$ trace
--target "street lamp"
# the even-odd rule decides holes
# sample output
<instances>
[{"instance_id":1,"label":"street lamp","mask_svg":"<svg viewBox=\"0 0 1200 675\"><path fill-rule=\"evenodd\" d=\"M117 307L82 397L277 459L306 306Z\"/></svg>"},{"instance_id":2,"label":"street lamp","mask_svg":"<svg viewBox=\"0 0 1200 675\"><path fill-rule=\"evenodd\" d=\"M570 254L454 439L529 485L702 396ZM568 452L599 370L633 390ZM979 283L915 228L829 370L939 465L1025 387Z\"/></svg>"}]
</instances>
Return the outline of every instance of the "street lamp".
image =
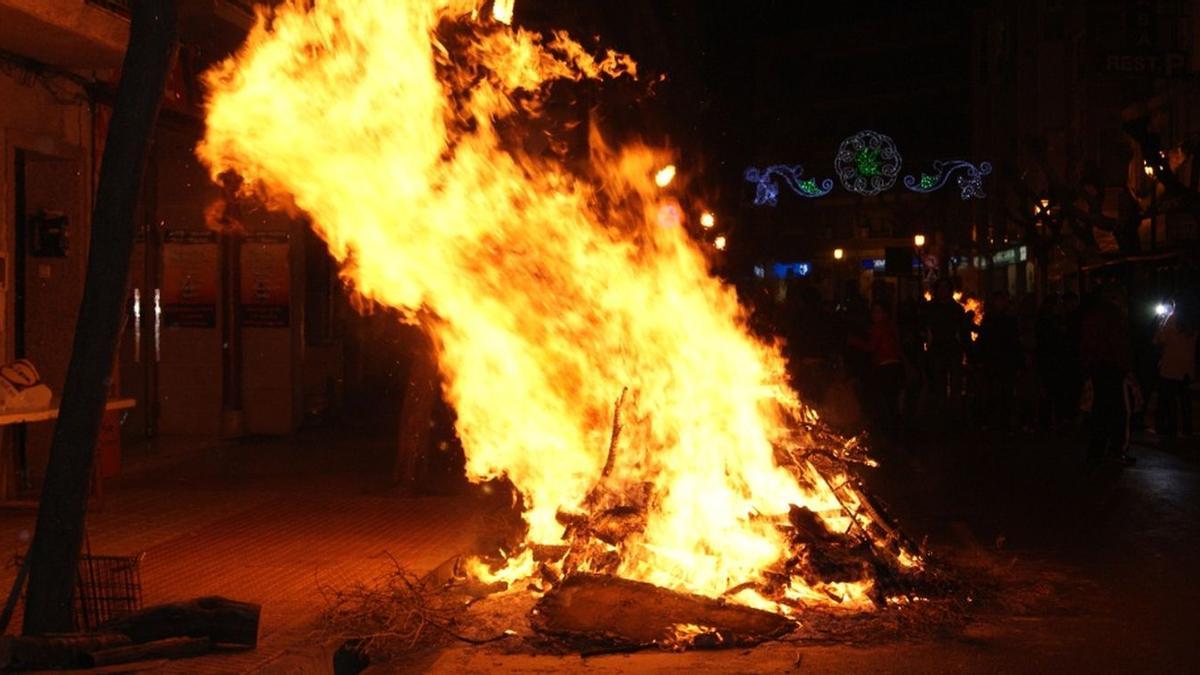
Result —
<instances>
[{"instance_id":1,"label":"street lamp","mask_svg":"<svg viewBox=\"0 0 1200 675\"><path fill-rule=\"evenodd\" d=\"M676 168L673 164L669 164L658 171L655 176L655 183L661 188L666 188L672 181L676 174Z\"/></svg>"},{"instance_id":2,"label":"street lamp","mask_svg":"<svg viewBox=\"0 0 1200 675\"><path fill-rule=\"evenodd\" d=\"M844 257L844 250L841 248L835 248L833 252L833 256L835 260L842 260Z\"/></svg>"},{"instance_id":3,"label":"street lamp","mask_svg":"<svg viewBox=\"0 0 1200 675\"><path fill-rule=\"evenodd\" d=\"M926 243L926 238L924 234L916 234L913 239L914 245L918 248L923 247Z\"/></svg>"}]
</instances>

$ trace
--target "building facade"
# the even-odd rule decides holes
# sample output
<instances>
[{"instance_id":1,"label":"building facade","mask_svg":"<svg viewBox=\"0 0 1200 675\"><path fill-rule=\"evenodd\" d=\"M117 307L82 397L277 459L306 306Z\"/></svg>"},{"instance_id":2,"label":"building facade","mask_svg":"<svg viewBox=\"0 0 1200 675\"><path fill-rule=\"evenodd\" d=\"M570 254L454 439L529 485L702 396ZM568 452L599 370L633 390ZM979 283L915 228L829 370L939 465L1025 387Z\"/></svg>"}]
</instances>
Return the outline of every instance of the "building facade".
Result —
<instances>
[{"instance_id":1,"label":"building facade","mask_svg":"<svg viewBox=\"0 0 1200 675\"><path fill-rule=\"evenodd\" d=\"M998 168L995 189L973 235L981 252L1000 250L1019 242L1031 251L1027 271L994 266L981 274L985 286L1019 292L1079 291L1089 269L1113 258L1171 254L1195 256L1196 210L1191 204L1197 183L1191 160L1199 134L1196 79L1200 64L1195 38L1200 19L1200 4L1189 0L1028 0L1021 2L990 2L976 10L974 18L973 95L974 146L978 154L994 157ZM1155 165L1162 163L1182 187L1175 191Z\"/></svg>"},{"instance_id":2,"label":"building facade","mask_svg":"<svg viewBox=\"0 0 1200 675\"><path fill-rule=\"evenodd\" d=\"M172 71L148 160L140 203L130 282L129 311L114 375L113 396L137 400L123 427L126 441L178 434L208 436L289 434L341 395L343 353L339 317L347 306L332 263L305 223L235 199L211 180L193 151L203 132L201 71L239 43L254 18L246 2L180 2L181 54ZM109 0L4 0L0 5L0 318L1 361L29 358L57 399L62 392L83 288L94 193L116 83L129 28L126 3ZM46 460L52 424L5 426L1 475L5 496L36 489Z\"/></svg>"}]
</instances>

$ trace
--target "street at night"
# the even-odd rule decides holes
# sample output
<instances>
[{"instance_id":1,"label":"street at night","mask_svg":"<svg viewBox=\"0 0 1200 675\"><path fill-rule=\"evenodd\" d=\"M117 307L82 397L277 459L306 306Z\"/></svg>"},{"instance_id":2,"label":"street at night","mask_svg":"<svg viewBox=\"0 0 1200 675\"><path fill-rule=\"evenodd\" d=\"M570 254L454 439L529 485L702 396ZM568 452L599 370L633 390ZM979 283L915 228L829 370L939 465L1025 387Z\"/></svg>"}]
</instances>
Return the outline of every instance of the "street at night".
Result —
<instances>
[{"instance_id":1,"label":"street at night","mask_svg":"<svg viewBox=\"0 0 1200 675\"><path fill-rule=\"evenodd\" d=\"M0 0L0 671L197 673L726 672L894 673L1191 672L1200 665L1200 438L1195 427L1200 328L1200 0L982 0L978 2L700 3L689 0Z\"/></svg>"}]
</instances>

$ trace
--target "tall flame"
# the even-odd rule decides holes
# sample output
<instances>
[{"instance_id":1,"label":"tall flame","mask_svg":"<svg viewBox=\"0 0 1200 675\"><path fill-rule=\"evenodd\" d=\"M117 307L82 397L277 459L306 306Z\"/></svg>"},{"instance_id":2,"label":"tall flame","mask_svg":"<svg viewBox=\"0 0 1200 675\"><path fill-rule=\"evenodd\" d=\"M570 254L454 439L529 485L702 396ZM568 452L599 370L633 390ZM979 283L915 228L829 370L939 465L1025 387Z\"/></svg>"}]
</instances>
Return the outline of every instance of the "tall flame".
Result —
<instances>
[{"instance_id":1,"label":"tall flame","mask_svg":"<svg viewBox=\"0 0 1200 675\"><path fill-rule=\"evenodd\" d=\"M537 102L552 81L637 76L632 60L615 53L596 59L562 32L549 37L488 22L465 23L480 10L473 0L290 0L259 18L243 50L208 74L207 132L198 152L215 176L233 170L263 199L307 214L358 293L426 326L436 344L446 399L454 406L471 479L507 476L523 495L531 542L553 544L564 536L555 514L577 510L602 477L609 451L615 400L628 388L620 414L625 426L604 484L609 491L650 490L646 529L622 545L619 575L712 596L754 579L787 553L785 538L767 517L787 514L789 504L804 505L836 525L840 507L828 484L795 476L776 462L772 445L793 416L805 413L786 382L780 350L751 336L733 290L709 275L706 258L682 228L657 227L657 173L671 158L639 144L612 151L593 130L588 171L526 153L513 139L515 123L540 114ZM465 47L451 50L447 37L470 35Z\"/></svg>"}]
</instances>

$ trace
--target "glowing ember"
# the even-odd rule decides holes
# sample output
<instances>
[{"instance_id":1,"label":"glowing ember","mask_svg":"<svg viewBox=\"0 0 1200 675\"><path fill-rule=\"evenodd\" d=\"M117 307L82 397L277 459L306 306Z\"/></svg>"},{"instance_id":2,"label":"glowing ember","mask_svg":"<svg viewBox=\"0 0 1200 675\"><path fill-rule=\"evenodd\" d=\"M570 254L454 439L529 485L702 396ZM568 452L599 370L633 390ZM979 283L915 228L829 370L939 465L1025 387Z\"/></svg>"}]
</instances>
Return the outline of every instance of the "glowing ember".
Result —
<instances>
[{"instance_id":1,"label":"glowing ember","mask_svg":"<svg viewBox=\"0 0 1200 675\"><path fill-rule=\"evenodd\" d=\"M705 255L681 227L658 227L658 192L676 173L665 154L637 144L612 151L593 129L587 176L523 149L522 121L539 114L538 102L551 82L637 75L629 57L611 53L598 60L561 32L549 38L489 21L471 21L480 10L472 0L289 0L259 18L243 50L208 74L207 132L198 152L215 177L228 170L240 174L246 187L272 206L305 212L359 294L423 325L436 344L446 400L453 405L472 480L508 477L523 496L529 543L571 548L559 565L566 570L599 571L675 589L778 608L776 603L864 605L872 584L866 567L854 578L778 581L784 566L808 554L790 538L792 505L819 518L823 537L861 531L903 566L916 565L916 557L879 535L870 512L845 475L818 471L801 452L817 419L788 386L780 349L751 336L733 291L709 275ZM534 561L528 548L492 578L509 581L534 572ZM511 17L512 2L494 2L492 14L503 22ZM766 600L757 589L774 577L775 600Z\"/></svg>"}]
</instances>

